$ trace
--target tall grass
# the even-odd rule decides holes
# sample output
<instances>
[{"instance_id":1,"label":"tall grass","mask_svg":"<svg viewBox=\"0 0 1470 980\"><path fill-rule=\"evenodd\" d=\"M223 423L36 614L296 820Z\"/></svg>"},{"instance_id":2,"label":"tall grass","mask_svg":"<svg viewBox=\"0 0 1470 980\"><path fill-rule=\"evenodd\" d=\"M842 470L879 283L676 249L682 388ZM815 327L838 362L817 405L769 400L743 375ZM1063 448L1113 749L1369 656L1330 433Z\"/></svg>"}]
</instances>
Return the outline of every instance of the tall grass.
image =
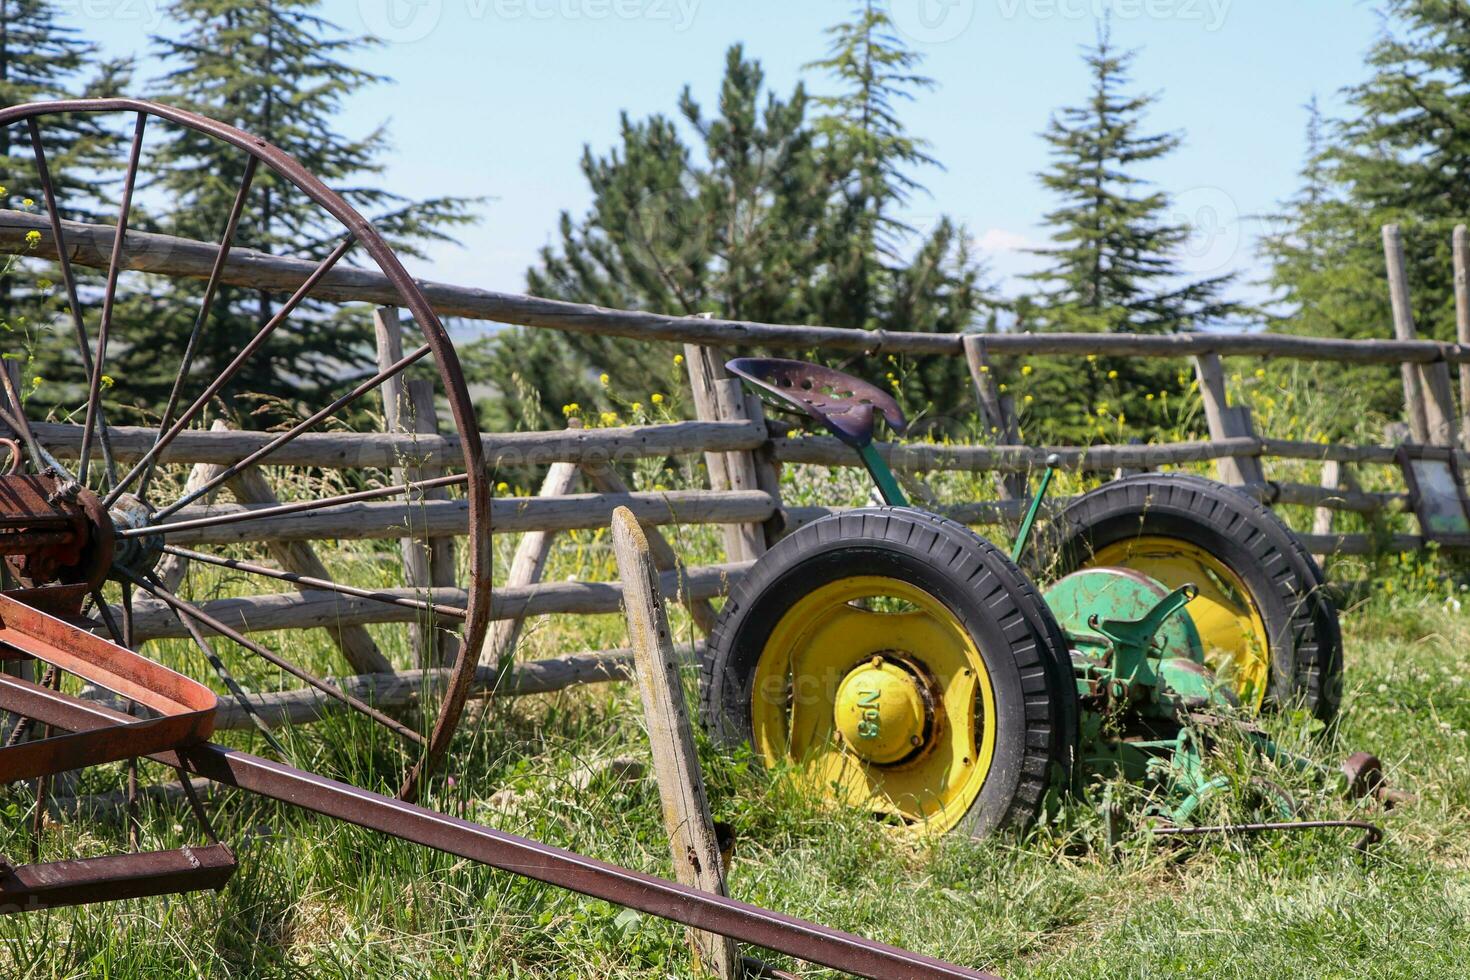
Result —
<instances>
[{"instance_id":1,"label":"tall grass","mask_svg":"<svg viewBox=\"0 0 1470 980\"><path fill-rule=\"evenodd\" d=\"M700 744L714 809L738 834L730 888L743 899L1013 977L1460 977L1470 956L1470 698L1470 610L1462 609L1457 565L1432 554L1344 563L1336 571L1373 582L1345 613L1347 687L1340 725L1328 735L1289 715L1267 722L1282 743L1329 763L1361 747L1382 755L1392 782L1419 795L1419 803L1383 813L1340 798L1301 775L1239 753L1223 752L1209 764L1238 778L1261 776L1285 787L1315 817L1369 817L1384 826L1385 841L1361 855L1342 832L1182 842L1152 838L1141 790L1092 782L1027 835L982 841L904 836L858 812L824 806L785 771L767 772L746 754L724 755ZM691 973L680 927L226 789L208 801L222 834L237 849L242 868L222 893L125 902L0 919L0 977L683 977ZM648 872L670 873L654 784L601 773L599 761L647 753L636 692L624 684L473 706L428 805ZM377 789L392 787L398 760L390 737L359 719L341 716L285 733L294 761ZM1258 427L1281 437L1312 438L1343 405L1311 390L1310 374L1286 372L1231 381L1256 406ZM521 656L532 657L624 643L618 616L542 619L528 625ZM43 860L124 850L127 828L117 819L49 821L40 844ZM868 490L858 471L791 467L782 479L789 503L861 503ZM547 578L611 579L613 562L605 531L560 535ZM330 563L358 584L395 585L394 546L345 542L330 549ZM142 813L143 847L162 848L202 839L185 806L148 799ZM31 789L17 785L0 794L0 851L19 861L28 855ZM336 651L319 631L264 638L308 666L340 672ZM701 481L695 460L641 462L632 475L642 489ZM923 474L942 501L994 496L989 474ZM692 563L719 560L719 535L714 528L670 528L678 552ZM259 588L259 582L197 574L188 586L200 598ZM286 685L279 672L226 650L242 679L257 689ZM160 642L148 652L202 677L198 657L185 643ZM119 789L123 770L113 765L81 774L79 793ZM659 407L629 395L622 419L680 410L671 384ZM403 626L373 629L396 663L412 661ZM1122 840L1110 847L1101 808L1104 797L1124 803ZM1212 820L1254 816L1256 804L1240 795L1213 803ZM1274 478L1316 482L1312 463L1272 464ZM1097 480L1063 476L1058 493L1084 490ZM497 574L503 574L514 541L497 539ZM1190 437L1197 416L1185 409L1173 438ZM1390 486L1387 469L1363 473L1369 488ZM241 731L229 741L262 752L259 737ZM688 617L672 609L676 631L692 637ZM535 475L506 473L506 493ZM145 763L145 778L162 781L170 774ZM1359 421L1367 440L1381 419Z\"/></svg>"}]
</instances>

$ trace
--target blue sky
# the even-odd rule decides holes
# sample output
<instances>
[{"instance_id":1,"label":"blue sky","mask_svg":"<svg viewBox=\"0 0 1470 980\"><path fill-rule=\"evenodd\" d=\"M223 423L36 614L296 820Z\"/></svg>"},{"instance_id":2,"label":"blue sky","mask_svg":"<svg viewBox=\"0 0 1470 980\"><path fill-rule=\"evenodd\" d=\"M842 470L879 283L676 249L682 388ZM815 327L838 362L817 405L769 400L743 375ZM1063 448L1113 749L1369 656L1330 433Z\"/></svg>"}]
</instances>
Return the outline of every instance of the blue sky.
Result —
<instances>
[{"instance_id":1,"label":"blue sky","mask_svg":"<svg viewBox=\"0 0 1470 980\"><path fill-rule=\"evenodd\" d=\"M1163 97L1150 116L1151 127L1185 132L1185 146L1146 173L1177 199L1176 215L1200 228L1183 259L1200 274L1239 270L1249 279L1260 272L1253 248L1260 216L1294 191L1303 151L1304 104L1315 92L1330 112L1341 107L1339 89L1364 77L1363 56L1381 25L1373 5L1339 0L890 0L893 17L926 59L924 70L940 84L905 110L912 133L927 138L947 170L919 174L933 195L914 200L909 220L921 227L948 213L965 224L1002 284L1035 265L1021 250L1046 239L1040 217L1054 204L1033 175L1046 165L1046 147L1038 135L1054 108L1083 98L1087 82L1077 48L1093 38L1098 10L1111 6L1117 43L1142 49L1135 64L1136 84ZM848 0L326 0L322 13L351 33L375 33L387 43L363 57L363 64L396 80L356 95L341 126L354 134L387 120L395 144L385 183L399 193L486 195L482 222L462 234L464 248L439 248L415 274L486 288L519 291L538 248L550 240L561 208L579 213L589 198L577 167L584 142L604 151L616 137L618 113L673 112L677 94L687 81L702 102L713 103L727 46L738 41L765 65L769 83L783 94L802 76L816 90L825 83L801 68L825 51L824 27L846 15ZM111 52L145 55L136 94L146 95L159 67L146 61L148 34L170 31L161 0L62 0L68 19Z\"/></svg>"}]
</instances>

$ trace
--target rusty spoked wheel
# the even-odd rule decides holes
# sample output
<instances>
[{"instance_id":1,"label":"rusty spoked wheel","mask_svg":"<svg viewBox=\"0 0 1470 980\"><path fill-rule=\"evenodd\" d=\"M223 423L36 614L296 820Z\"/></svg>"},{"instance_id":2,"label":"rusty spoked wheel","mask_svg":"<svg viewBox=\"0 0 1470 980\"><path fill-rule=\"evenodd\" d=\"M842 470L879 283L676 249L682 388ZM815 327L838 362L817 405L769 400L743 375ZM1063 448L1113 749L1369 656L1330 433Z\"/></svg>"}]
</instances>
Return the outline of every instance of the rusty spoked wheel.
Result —
<instances>
[{"instance_id":1,"label":"rusty spoked wheel","mask_svg":"<svg viewBox=\"0 0 1470 980\"><path fill-rule=\"evenodd\" d=\"M238 129L176 108L134 100L91 100L22 105L0 111L11 148L30 148L28 173L14 151L6 164L9 202L25 197L23 209L3 212L12 261L10 290L36 299L25 351L6 345L8 362L33 361L35 372L4 372L0 435L15 435L38 491L89 528L87 552L6 565L7 589L52 588L123 646L164 639L159 655L217 685L224 709L255 705L246 715L278 746L272 720L240 683L302 686L323 704L370 719L401 759L399 794L411 798L445 752L463 710L487 624L490 579L489 494L471 398L445 328L383 237L363 215L284 152ZM416 324L406 349L374 360L370 328L351 335L313 298L313 290L353 267L381 271ZM160 133L213 162L228 215L215 230L152 213L160 176L140 174ZM67 219L91 214L61 171L69 161L67 134L80 124L116 132L127 162L112 171L116 208L105 231ZM299 376L314 353L306 337L352 336L314 376L334 369L342 379L311 405L252 397L251 378ZM413 712L394 716L326 675L376 673L429 666ZM272 261L270 281L247 281L242 270L259 265L247 249L271 250L273 218L288 197L308 212L315 245ZM218 236L214 248L200 246L197 279L163 288L143 278L164 239L144 230ZM140 391L118 365L139 362L137 322L180 324L176 353L152 391ZM417 563L438 563L440 587L430 591L404 571ZM417 435L433 406L447 413L447 432ZM183 312L159 311L160 295L175 297ZM250 317L239 316L241 290L249 290ZM383 418L403 412L390 434ZM130 276L153 289L128 290ZM297 641L309 627L320 641Z\"/></svg>"}]
</instances>

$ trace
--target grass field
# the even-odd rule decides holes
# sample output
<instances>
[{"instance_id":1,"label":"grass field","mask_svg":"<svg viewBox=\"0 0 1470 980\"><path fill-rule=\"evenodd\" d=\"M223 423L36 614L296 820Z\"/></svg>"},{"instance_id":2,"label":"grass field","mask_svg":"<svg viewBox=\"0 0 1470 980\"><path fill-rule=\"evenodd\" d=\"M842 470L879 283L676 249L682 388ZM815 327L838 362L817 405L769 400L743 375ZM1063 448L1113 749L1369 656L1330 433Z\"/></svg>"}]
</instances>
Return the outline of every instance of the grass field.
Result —
<instances>
[{"instance_id":1,"label":"grass field","mask_svg":"<svg viewBox=\"0 0 1470 980\"><path fill-rule=\"evenodd\" d=\"M1340 727L1327 737L1296 717L1274 717L1269 724L1284 744L1333 765L1358 748L1380 754L1394 783L1420 797L1414 806L1366 814L1386 832L1382 843L1361 855L1350 831L1178 843L1150 837L1140 794L1124 785L1110 788L1125 804L1125 837L1116 850L1105 845L1097 784L1054 808L1031 834L982 841L904 836L858 812L825 808L785 774L700 746L714 809L739 835L730 886L737 898L1014 978L1141 978L1463 977L1470 965L1470 614L1455 570L1433 554L1340 563L1334 576L1375 583L1343 611L1347 684ZM221 790L208 804L242 865L225 892L0 918L0 977L657 977L690 975L680 927L272 803ZM643 871L670 873L655 787L649 778L624 779L608 760L648 758L636 691L622 683L472 706L428 805ZM338 717L282 734L296 764L391 793L399 771L390 736L363 722ZM522 657L624 645L618 616L541 619L528 624ZM108 821L53 820L40 843L43 860L126 849L127 828L114 810ZM1364 810L1299 776L1227 752L1211 764L1238 777L1263 776L1288 787L1310 817L1364 816ZM561 535L548 578L613 578L605 533ZM852 471L787 473L789 503L861 501L864 482ZM185 806L145 800L142 847L163 848L203 840ZM396 584L401 568L392 546L357 543L331 557L360 586ZM27 860L34 797L28 786L0 791L0 853ZM316 632L263 637L273 647L317 669L340 671L334 649ZM972 499L991 490L983 475L929 477L941 499ZM1258 413L1286 431L1314 435L1304 409L1284 396ZM719 560L716 535L707 529L685 529L675 548L692 563ZM238 675L256 690L287 686L279 674L230 650ZM200 676L196 652L173 641L149 645L149 654ZM410 663L406 628L374 627L380 645L400 664ZM120 766L83 773L79 793L113 791L123 783ZM646 470L634 475L640 488L699 481L700 474ZM196 577L189 586L196 597L228 593L236 581ZM1275 466L1272 477L1316 482L1308 463ZM1227 821L1253 815L1227 799L1206 817ZM259 736L233 732L227 741L268 755ZM497 568L503 574L514 539L497 539ZM1384 470L1364 473L1367 490L1391 486ZM1384 530L1350 516L1343 530ZM675 629L692 640L688 619L675 609ZM168 772L145 766L145 779L163 782ZM1059 494L1082 488L1064 476ZM1299 528L1310 515L1288 513Z\"/></svg>"},{"instance_id":2,"label":"grass field","mask_svg":"<svg viewBox=\"0 0 1470 980\"><path fill-rule=\"evenodd\" d=\"M1148 838L1140 800L1130 801L1128 837L1115 852L1103 847L1094 786L1026 837L978 841L906 838L858 813L827 809L798 790L788 777L702 747L714 808L739 834L730 886L743 899L1013 977L1460 977L1470 959L1469 616L1447 595L1410 600L1384 589L1344 613L1348 685L1340 730L1327 741L1288 717L1272 722L1283 741L1327 761L1364 747L1381 754L1395 783L1420 795L1417 805L1378 815L1386 839L1365 856L1353 850L1350 832L1177 844ZM688 975L681 930L669 924L257 799L222 793L211 803L243 866L223 894L135 901L0 920L0 969L5 977L367 977L655 977ZM613 685L477 708L467 721L432 806L649 872L669 873L654 785L604 772L603 760L647 755L632 686ZM306 765L385 789L395 772L385 738L343 719L288 733L292 753ZM612 645L622 640L616 616L536 624L527 642L540 652ZM55 822L45 832L43 857L103 853L125 847L124 827ZM184 808L149 802L144 813L144 847L167 847L201 839ZM28 853L30 792L21 788L5 796L0 850L18 860ZM1261 773L1290 786L1312 816L1349 816L1359 811L1299 777L1254 764ZM558 561L600 566L607 560L599 535L564 545ZM85 775L83 791L116 788L121 775L105 768ZM285 642L325 657L321 639L299 633ZM1224 769L1248 764L1222 757Z\"/></svg>"}]
</instances>

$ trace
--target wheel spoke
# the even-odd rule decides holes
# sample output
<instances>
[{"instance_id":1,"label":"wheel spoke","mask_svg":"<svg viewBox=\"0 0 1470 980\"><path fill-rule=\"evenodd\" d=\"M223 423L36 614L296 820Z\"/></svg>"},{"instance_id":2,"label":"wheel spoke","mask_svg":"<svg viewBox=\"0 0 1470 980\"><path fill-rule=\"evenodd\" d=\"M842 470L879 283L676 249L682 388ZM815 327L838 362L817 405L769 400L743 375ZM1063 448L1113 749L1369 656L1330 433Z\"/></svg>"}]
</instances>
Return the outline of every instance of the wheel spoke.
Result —
<instances>
[{"instance_id":1,"label":"wheel spoke","mask_svg":"<svg viewBox=\"0 0 1470 980\"><path fill-rule=\"evenodd\" d=\"M160 439L173 421L185 380L191 368L202 332L210 316L222 274L233 245L240 218L251 188L258 165L258 159L249 155L241 182L227 219L225 228L194 324L186 344L179 368L158 427ZM137 496L146 499L147 491L157 464L156 456L147 463L139 484Z\"/></svg>"},{"instance_id":2,"label":"wheel spoke","mask_svg":"<svg viewBox=\"0 0 1470 980\"><path fill-rule=\"evenodd\" d=\"M137 116L119 213L109 265L97 340L96 352L91 366L89 387L77 480L85 487L90 461L91 438L98 421L98 412L107 356L109 337L123 250L132 203L147 118L141 111ZM110 485L116 487L116 473L110 473Z\"/></svg>"},{"instance_id":3,"label":"wheel spoke","mask_svg":"<svg viewBox=\"0 0 1470 980\"><path fill-rule=\"evenodd\" d=\"M205 657L212 669L271 747L283 759L289 759L289 754L271 730L269 725L250 702L248 693L233 676L208 640L193 621L170 606L170 611L185 629Z\"/></svg>"},{"instance_id":4,"label":"wheel spoke","mask_svg":"<svg viewBox=\"0 0 1470 980\"><path fill-rule=\"evenodd\" d=\"M213 515L168 523L120 530L117 535L121 538L130 538L169 534L191 529L238 523L330 508L335 506L401 495L412 494L443 487L465 484L469 479L464 473L325 498Z\"/></svg>"},{"instance_id":5,"label":"wheel spoke","mask_svg":"<svg viewBox=\"0 0 1470 980\"><path fill-rule=\"evenodd\" d=\"M313 271L276 314L245 346L222 372L190 406L157 440L149 450L109 493L103 503L109 506L138 479L161 453L231 379L308 296L318 283L338 262L356 242L356 236L350 233Z\"/></svg>"},{"instance_id":6,"label":"wheel spoke","mask_svg":"<svg viewBox=\"0 0 1470 980\"><path fill-rule=\"evenodd\" d=\"M191 503L207 495L215 489L259 462L306 431L335 415L344 407L381 385L430 353L431 347L424 345L360 384L352 390L245 457L216 474L203 484L154 514L154 520L166 518Z\"/></svg>"},{"instance_id":7,"label":"wheel spoke","mask_svg":"<svg viewBox=\"0 0 1470 980\"><path fill-rule=\"evenodd\" d=\"M123 574L170 607L188 627L191 620L228 639L332 698L355 710L411 742L422 745L426 741L423 736L357 698L278 655L204 612L196 606L174 595L155 579L144 580L123 568Z\"/></svg>"},{"instance_id":8,"label":"wheel spoke","mask_svg":"<svg viewBox=\"0 0 1470 980\"><path fill-rule=\"evenodd\" d=\"M90 378L93 372L93 362L74 273L59 211L55 190L36 118L32 117L27 120L30 140L56 249L64 288L73 323L74 338L85 374ZM109 478L115 484L117 477L116 467L104 414L99 406L100 444Z\"/></svg>"},{"instance_id":9,"label":"wheel spoke","mask_svg":"<svg viewBox=\"0 0 1470 980\"><path fill-rule=\"evenodd\" d=\"M415 609L453 619L464 620L468 614L464 608L412 599L339 584L330 580L301 575L248 562L166 545L162 549L165 554L219 567L263 576L316 590L329 591L359 598L369 599L396 606Z\"/></svg>"}]
</instances>

